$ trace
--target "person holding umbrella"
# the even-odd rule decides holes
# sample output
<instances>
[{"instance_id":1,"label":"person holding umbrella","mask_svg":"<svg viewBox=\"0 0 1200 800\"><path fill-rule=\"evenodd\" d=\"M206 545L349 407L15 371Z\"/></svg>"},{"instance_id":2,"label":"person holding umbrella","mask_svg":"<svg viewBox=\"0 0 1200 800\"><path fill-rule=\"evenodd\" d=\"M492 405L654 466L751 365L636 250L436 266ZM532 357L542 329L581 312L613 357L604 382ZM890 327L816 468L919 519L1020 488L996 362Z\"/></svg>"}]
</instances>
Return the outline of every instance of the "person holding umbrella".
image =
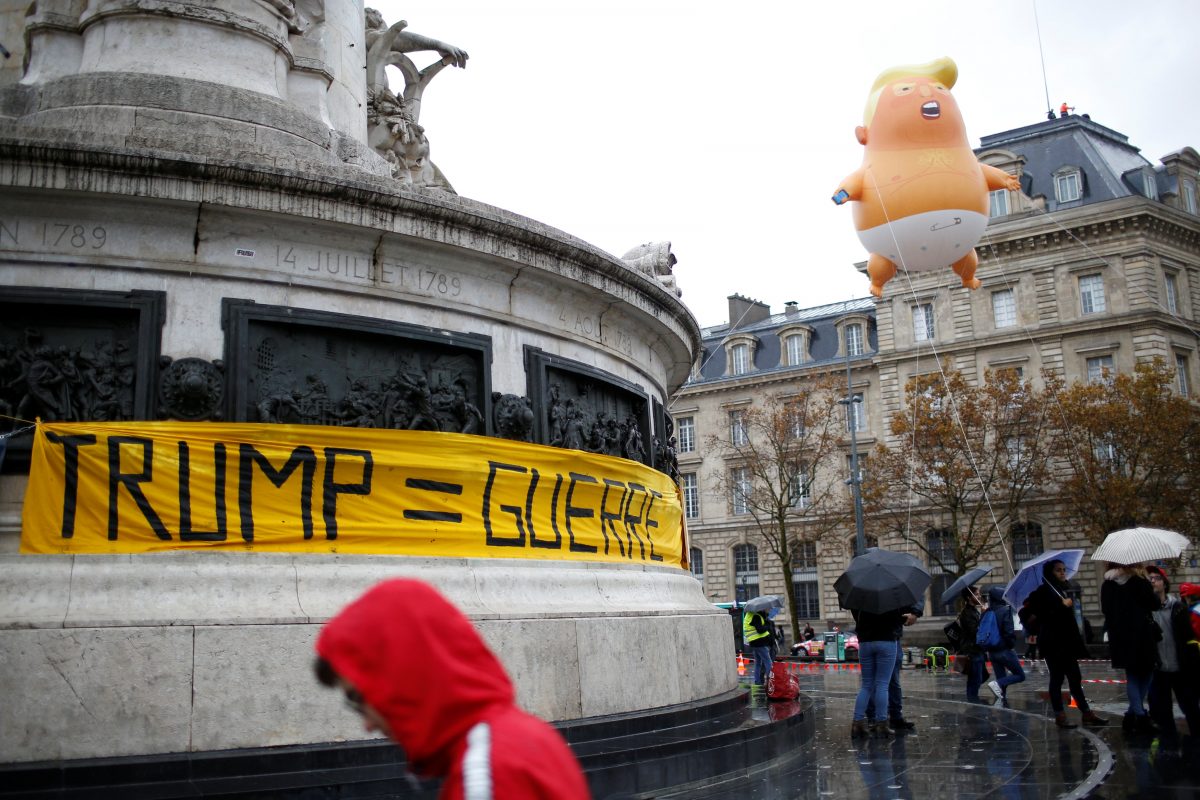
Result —
<instances>
[{"instance_id":1,"label":"person holding umbrella","mask_svg":"<svg viewBox=\"0 0 1200 800\"><path fill-rule=\"evenodd\" d=\"M1039 645L1049 673L1049 697L1057 726L1061 728L1075 728L1067 721L1062 699L1062 685L1065 677L1071 694L1082 713L1082 721L1085 727L1105 726L1108 722L1091 711L1082 687L1082 680L1077 659L1089 657L1075 618L1073 599L1069 595L1070 589L1066 564L1060 558L1043 562L1043 580L1029 596L1030 607L1038 622Z\"/></svg>"},{"instance_id":2,"label":"person holding umbrella","mask_svg":"<svg viewBox=\"0 0 1200 800\"><path fill-rule=\"evenodd\" d=\"M931 580L928 570L914 556L870 547L867 552L853 559L847 569L834 583L841 607L850 610L855 620L859 640L860 688L855 702L851 732L851 738L865 737L870 733L887 739L893 735L888 723L888 685L896 660L899 634L911 608L920 602ZM872 701L875 713L868 726L867 707Z\"/></svg>"},{"instance_id":3,"label":"person holding umbrella","mask_svg":"<svg viewBox=\"0 0 1200 800\"><path fill-rule=\"evenodd\" d=\"M1128 707L1121 727L1126 732L1153 733L1155 728L1148 714L1146 703L1154 670L1158 667L1158 642L1162 635L1151 614L1161 607L1143 566L1109 563L1100 592L1101 608L1109 635L1110 652L1112 667L1125 670Z\"/></svg>"},{"instance_id":4,"label":"person holding umbrella","mask_svg":"<svg viewBox=\"0 0 1200 800\"><path fill-rule=\"evenodd\" d=\"M772 647L774 640L773 626L769 618L782 607L782 602L778 596L768 595L751 599L743 605L743 638L754 659L753 686L765 688L773 664Z\"/></svg>"}]
</instances>

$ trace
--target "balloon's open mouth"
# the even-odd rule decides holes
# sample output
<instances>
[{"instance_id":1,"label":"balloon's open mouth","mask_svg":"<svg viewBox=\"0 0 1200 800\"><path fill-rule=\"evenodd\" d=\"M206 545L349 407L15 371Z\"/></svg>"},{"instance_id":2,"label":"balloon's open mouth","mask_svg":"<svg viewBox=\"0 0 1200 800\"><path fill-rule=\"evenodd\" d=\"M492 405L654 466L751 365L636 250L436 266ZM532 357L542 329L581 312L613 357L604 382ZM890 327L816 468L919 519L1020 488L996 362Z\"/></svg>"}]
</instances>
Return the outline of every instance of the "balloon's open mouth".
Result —
<instances>
[{"instance_id":1,"label":"balloon's open mouth","mask_svg":"<svg viewBox=\"0 0 1200 800\"><path fill-rule=\"evenodd\" d=\"M922 105L921 110L922 116L926 119L936 119L940 117L940 104L936 101L931 101Z\"/></svg>"}]
</instances>

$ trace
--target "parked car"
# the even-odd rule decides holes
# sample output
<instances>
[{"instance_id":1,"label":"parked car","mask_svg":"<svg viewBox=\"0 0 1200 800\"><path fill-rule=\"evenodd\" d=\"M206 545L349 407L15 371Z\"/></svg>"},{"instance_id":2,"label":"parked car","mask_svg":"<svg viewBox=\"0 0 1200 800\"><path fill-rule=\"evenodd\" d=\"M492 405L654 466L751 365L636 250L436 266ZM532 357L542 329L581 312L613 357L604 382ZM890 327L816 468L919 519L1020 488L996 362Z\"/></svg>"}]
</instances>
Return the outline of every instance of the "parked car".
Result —
<instances>
[{"instance_id":1,"label":"parked car","mask_svg":"<svg viewBox=\"0 0 1200 800\"><path fill-rule=\"evenodd\" d=\"M824 660L824 643L822 635L813 639L800 642L792 646L792 655L802 660ZM846 635L845 646L845 661L858 661L859 646L857 635L851 633Z\"/></svg>"}]
</instances>

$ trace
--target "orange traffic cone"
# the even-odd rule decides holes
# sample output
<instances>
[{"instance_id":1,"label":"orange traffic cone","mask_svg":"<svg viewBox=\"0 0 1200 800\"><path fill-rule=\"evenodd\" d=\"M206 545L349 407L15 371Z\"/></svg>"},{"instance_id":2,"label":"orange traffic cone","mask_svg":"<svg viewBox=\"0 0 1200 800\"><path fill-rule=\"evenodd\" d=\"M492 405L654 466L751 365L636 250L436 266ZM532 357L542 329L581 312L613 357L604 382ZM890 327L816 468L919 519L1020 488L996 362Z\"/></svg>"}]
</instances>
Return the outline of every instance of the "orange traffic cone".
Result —
<instances>
[{"instance_id":1,"label":"orange traffic cone","mask_svg":"<svg viewBox=\"0 0 1200 800\"><path fill-rule=\"evenodd\" d=\"M737 655L737 672L739 676L746 676L747 665L749 660L739 652Z\"/></svg>"}]
</instances>

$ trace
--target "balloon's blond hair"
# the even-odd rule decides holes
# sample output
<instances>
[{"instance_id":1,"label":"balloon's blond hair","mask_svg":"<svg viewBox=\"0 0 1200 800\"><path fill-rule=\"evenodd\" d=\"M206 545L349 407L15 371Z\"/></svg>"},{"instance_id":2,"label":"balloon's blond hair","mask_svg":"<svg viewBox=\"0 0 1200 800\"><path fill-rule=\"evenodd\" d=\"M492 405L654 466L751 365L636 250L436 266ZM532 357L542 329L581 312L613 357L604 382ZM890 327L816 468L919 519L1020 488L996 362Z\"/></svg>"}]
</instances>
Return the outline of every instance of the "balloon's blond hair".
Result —
<instances>
[{"instance_id":1,"label":"balloon's blond hair","mask_svg":"<svg viewBox=\"0 0 1200 800\"><path fill-rule=\"evenodd\" d=\"M878 75L872 85L864 111L864 126L869 127L882 91L887 85L905 77L931 77L941 82L948 88L953 88L958 74L956 63L950 57L944 57L922 64L897 66L885 70Z\"/></svg>"}]
</instances>

